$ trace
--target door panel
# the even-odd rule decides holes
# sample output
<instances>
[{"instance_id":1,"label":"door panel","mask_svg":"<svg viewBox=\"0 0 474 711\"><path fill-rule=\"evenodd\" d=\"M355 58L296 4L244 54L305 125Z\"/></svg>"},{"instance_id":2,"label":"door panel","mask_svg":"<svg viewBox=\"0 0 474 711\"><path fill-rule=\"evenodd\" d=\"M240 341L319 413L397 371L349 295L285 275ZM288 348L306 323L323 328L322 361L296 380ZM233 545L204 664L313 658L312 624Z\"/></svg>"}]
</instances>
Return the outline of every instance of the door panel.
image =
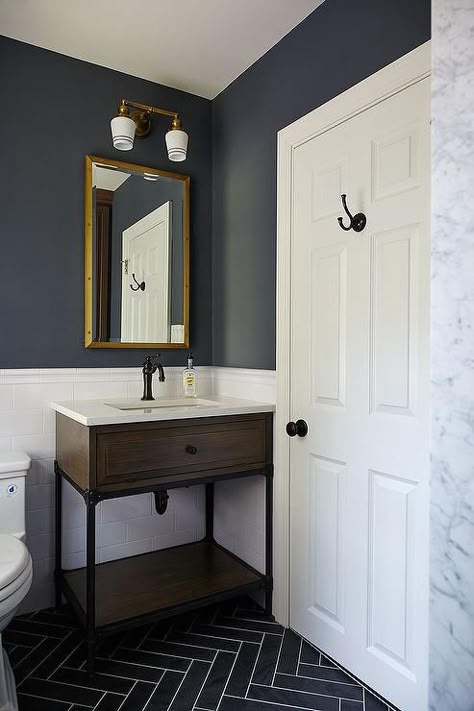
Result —
<instances>
[{"instance_id":1,"label":"door panel","mask_svg":"<svg viewBox=\"0 0 474 711\"><path fill-rule=\"evenodd\" d=\"M407 657L410 651L407 637L409 601L408 594L413 591L412 581L413 573L407 553L407 549L411 535L412 518L415 513L411 504L414 486L411 482L380 472L370 471L369 476L370 480L369 499L369 563L368 645L370 650L407 667L409 663Z\"/></svg>"},{"instance_id":2,"label":"door panel","mask_svg":"<svg viewBox=\"0 0 474 711\"><path fill-rule=\"evenodd\" d=\"M346 299L346 249L344 244L312 251L311 258L312 273L311 278L311 304L312 308L311 329L312 336L311 351L311 366L313 402L335 406L343 406L345 397L345 367Z\"/></svg>"},{"instance_id":3,"label":"door panel","mask_svg":"<svg viewBox=\"0 0 474 711\"><path fill-rule=\"evenodd\" d=\"M291 271L291 418L308 421L309 435L290 441L290 625L404 711L427 711L428 607L429 347L429 80L423 80L295 149L293 161ZM360 233L342 231L336 219L344 214L340 194L346 193L349 210L367 214L367 227Z\"/></svg>"},{"instance_id":4,"label":"door panel","mask_svg":"<svg viewBox=\"0 0 474 711\"><path fill-rule=\"evenodd\" d=\"M342 557L344 546L343 541L344 531L341 525L345 482L345 467L343 463L313 456L311 463L310 504L311 510L314 514L311 518L310 531L310 554L309 569L311 573L312 592L310 602L310 611L320 617L340 632L344 632L344 621L343 588L342 581L344 569Z\"/></svg>"},{"instance_id":5,"label":"door panel","mask_svg":"<svg viewBox=\"0 0 474 711\"><path fill-rule=\"evenodd\" d=\"M370 330L371 350L370 391L372 412L413 415L415 404L416 368L418 345L418 335L416 326L418 257L417 250L418 230L416 226L372 236L371 244L371 282L372 286Z\"/></svg>"}]
</instances>

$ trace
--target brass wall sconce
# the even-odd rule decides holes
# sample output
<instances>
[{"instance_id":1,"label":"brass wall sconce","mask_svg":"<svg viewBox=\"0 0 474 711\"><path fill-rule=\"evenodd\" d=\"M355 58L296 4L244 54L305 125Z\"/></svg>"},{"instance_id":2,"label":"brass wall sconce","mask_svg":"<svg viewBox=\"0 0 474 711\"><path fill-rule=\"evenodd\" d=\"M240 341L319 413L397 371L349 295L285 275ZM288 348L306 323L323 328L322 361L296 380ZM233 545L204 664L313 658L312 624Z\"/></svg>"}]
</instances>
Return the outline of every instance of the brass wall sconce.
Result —
<instances>
[{"instance_id":1,"label":"brass wall sconce","mask_svg":"<svg viewBox=\"0 0 474 711\"><path fill-rule=\"evenodd\" d=\"M176 162L185 160L187 155L188 135L182 128L182 124L178 113L160 108L122 99L119 105L117 115L111 121L111 129L114 148L127 152L133 148L135 136L140 137L146 137L150 132L152 115L156 114L171 117L171 125L165 136L165 141L169 159ZM130 112L131 108L136 110Z\"/></svg>"}]
</instances>

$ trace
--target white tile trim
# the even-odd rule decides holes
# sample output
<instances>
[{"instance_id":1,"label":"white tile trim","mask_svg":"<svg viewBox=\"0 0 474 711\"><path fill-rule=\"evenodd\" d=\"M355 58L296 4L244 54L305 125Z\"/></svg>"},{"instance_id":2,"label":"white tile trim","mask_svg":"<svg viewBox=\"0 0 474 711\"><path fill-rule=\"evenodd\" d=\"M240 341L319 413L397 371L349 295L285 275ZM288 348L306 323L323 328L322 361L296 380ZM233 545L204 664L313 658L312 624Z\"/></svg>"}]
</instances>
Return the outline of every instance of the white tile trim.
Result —
<instances>
[{"instance_id":1,"label":"white tile trim","mask_svg":"<svg viewBox=\"0 0 474 711\"><path fill-rule=\"evenodd\" d=\"M53 464L55 453L54 415L49 406L50 400L69 400L86 392L94 398L110 397L111 389L132 397L141 395L142 383L141 367L133 368L96 368L0 369L0 449L21 448L33 457L32 467L27 478L26 518L34 564L34 579L32 588L22 607L22 611L36 609L53 604L54 532L54 499ZM156 531L147 531L148 537L140 541L104 539L100 546L102 520L105 534L112 530L104 513L99 510L97 558L102 561L118 555L136 554L137 550L153 550L196 540L204 535L204 497L193 487L176 495L168 513L173 520L168 527L158 520ZM199 395L217 393L254 400L275 402L276 376L274 371L205 367L197 367ZM264 560L260 498L251 486L246 489L244 483L238 492L239 505L251 523L244 533L238 523L241 515L223 489L219 494L222 505L233 509L233 523L223 534L234 552L261 568ZM64 565L75 567L83 564L85 551L79 535L84 532L81 497L70 487L67 500L69 528L65 531L64 549L70 536L72 549L65 556ZM180 397L181 391L183 367L165 367L166 383L155 383L158 396ZM128 527L128 520L150 517L151 501L135 511L128 498L117 500L123 503L123 516L113 521Z\"/></svg>"}]
</instances>

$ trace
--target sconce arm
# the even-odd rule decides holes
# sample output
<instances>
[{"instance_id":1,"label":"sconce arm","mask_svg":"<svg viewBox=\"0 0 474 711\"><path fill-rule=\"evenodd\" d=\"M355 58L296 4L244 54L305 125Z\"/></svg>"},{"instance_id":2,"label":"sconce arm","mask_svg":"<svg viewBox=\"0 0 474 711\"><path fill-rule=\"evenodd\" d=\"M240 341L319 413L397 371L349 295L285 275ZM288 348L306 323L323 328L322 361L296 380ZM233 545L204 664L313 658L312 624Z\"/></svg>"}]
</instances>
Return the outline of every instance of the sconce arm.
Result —
<instances>
[{"instance_id":1,"label":"sconce arm","mask_svg":"<svg viewBox=\"0 0 474 711\"><path fill-rule=\"evenodd\" d=\"M135 108L148 113L153 113L162 115L174 118L178 118L179 114L177 112L171 111L148 105L137 102L132 101L125 99L120 100L119 110L121 106Z\"/></svg>"}]
</instances>

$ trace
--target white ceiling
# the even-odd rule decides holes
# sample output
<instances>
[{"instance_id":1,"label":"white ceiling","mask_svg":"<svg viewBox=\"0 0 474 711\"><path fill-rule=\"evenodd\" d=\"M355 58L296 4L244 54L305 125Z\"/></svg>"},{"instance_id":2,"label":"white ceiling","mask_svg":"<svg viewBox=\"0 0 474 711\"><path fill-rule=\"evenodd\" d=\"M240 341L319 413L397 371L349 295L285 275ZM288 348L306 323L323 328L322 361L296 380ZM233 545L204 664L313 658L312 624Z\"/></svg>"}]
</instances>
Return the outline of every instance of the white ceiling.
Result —
<instances>
[{"instance_id":1,"label":"white ceiling","mask_svg":"<svg viewBox=\"0 0 474 711\"><path fill-rule=\"evenodd\" d=\"M93 186L106 190L113 191L117 190L127 179L131 177L131 173L126 173L116 170L110 170L110 168L104 168L94 163L92 167L92 182Z\"/></svg>"},{"instance_id":2,"label":"white ceiling","mask_svg":"<svg viewBox=\"0 0 474 711\"><path fill-rule=\"evenodd\" d=\"M213 98L324 1L317 0L0 0L0 34L77 58L207 97Z\"/></svg>"}]
</instances>

